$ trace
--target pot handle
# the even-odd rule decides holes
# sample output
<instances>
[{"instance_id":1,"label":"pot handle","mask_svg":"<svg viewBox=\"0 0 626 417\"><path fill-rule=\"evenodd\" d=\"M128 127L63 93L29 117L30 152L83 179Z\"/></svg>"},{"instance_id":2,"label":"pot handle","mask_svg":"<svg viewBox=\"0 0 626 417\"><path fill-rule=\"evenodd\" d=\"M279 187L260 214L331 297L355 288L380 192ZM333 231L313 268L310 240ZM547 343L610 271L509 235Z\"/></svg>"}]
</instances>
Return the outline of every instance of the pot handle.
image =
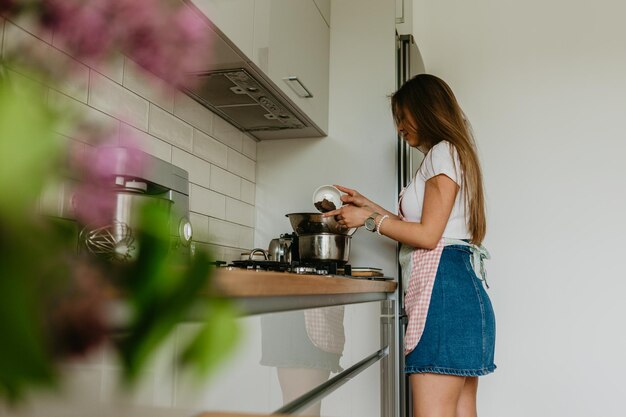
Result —
<instances>
[{"instance_id":1,"label":"pot handle","mask_svg":"<svg viewBox=\"0 0 626 417\"><path fill-rule=\"evenodd\" d=\"M268 253L266 250L259 248L254 248L256 249L251 250L249 256L249 260L252 260L254 255L254 254L258 252L263 254L265 260L268 260Z\"/></svg>"},{"instance_id":2,"label":"pot handle","mask_svg":"<svg viewBox=\"0 0 626 417\"><path fill-rule=\"evenodd\" d=\"M352 228L348 231L347 235L350 236L351 236L359 229L355 227L356 228Z\"/></svg>"}]
</instances>

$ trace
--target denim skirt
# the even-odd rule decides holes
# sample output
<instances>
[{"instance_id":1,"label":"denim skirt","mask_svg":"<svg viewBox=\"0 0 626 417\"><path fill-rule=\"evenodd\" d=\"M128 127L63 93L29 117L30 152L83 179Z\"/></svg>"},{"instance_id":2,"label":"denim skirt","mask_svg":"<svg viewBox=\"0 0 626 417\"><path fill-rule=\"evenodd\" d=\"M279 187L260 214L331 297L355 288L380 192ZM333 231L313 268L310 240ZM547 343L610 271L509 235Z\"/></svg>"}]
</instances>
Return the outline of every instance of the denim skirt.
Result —
<instances>
[{"instance_id":1,"label":"denim skirt","mask_svg":"<svg viewBox=\"0 0 626 417\"><path fill-rule=\"evenodd\" d=\"M405 373L432 373L462 376L480 376L493 372L496 367L494 363L495 341L495 317L491 302L483 286L483 281L478 278L471 263L471 252L469 247L461 245L452 245L444 247L436 275L427 316L423 333L416 347L405 358Z\"/></svg>"}]
</instances>

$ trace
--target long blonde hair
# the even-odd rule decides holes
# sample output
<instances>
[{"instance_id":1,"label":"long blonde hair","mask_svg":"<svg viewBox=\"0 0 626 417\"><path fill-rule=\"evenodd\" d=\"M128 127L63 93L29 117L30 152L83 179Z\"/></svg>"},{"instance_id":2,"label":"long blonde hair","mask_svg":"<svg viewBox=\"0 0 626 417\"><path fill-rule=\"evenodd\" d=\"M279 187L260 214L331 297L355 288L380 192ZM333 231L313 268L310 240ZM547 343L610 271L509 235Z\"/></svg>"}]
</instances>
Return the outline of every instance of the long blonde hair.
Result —
<instances>
[{"instance_id":1,"label":"long blonde hair","mask_svg":"<svg viewBox=\"0 0 626 417\"><path fill-rule=\"evenodd\" d=\"M445 140L452 144L458 153L462 173L466 212L468 216L468 226L471 236L471 243L481 244L486 234L486 223L485 204L482 175L475 143L470 126L451 89L444 81L437 77L429 74L419 74L408 81L397 91L391 97L392 112L397 125L406 120L406 112L410 113L415 121L419 145L429 149L441 141Z\"/></svg>"}]
</instances>

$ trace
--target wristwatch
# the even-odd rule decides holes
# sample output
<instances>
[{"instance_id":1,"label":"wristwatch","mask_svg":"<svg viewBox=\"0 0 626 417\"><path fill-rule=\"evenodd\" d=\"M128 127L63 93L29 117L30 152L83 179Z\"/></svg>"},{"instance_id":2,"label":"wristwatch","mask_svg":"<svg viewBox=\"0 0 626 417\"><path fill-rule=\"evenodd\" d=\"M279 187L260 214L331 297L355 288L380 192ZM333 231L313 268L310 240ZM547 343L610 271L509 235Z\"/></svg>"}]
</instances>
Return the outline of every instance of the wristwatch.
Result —
<instances>
[{"instance_id":1,"label":"wristwatch","mask_svg":"<svg viewBox=\"0 0 626 417\"><path fill-rule=\"evenodd\" d=\"M380 215L378 214L380 213L374 212L365 220L364 225L366 229L372 232L375 232L376 228L376 223L375 218Z\"/></svg>"}]
</instances>

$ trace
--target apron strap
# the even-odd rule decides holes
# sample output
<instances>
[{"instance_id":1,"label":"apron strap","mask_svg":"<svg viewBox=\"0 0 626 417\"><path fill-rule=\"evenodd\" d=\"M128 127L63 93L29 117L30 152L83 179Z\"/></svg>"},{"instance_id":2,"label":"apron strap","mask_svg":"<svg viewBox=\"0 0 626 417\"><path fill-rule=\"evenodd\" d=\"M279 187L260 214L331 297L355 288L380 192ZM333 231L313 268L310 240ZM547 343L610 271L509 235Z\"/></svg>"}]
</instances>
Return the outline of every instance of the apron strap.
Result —
<instances>
[{"instance_id":1,"label":"apron strap","mask_svg":"<svg viewBox=\"0 0 626 417\"><path fill-rule=\"evenodd\" d=\"M490 288L487 281L487 274L485 266L485 260L491 259L490 255L486 248L482 245L475 245L460 239L448 238L444 238L444 246L459 245L468 247L472 253L471 262L473 269L474 267L475 272L478 264L479 268L479 274L477 274L480 280L484 282L487 289Z\"/></svg>"}]
</instances>

